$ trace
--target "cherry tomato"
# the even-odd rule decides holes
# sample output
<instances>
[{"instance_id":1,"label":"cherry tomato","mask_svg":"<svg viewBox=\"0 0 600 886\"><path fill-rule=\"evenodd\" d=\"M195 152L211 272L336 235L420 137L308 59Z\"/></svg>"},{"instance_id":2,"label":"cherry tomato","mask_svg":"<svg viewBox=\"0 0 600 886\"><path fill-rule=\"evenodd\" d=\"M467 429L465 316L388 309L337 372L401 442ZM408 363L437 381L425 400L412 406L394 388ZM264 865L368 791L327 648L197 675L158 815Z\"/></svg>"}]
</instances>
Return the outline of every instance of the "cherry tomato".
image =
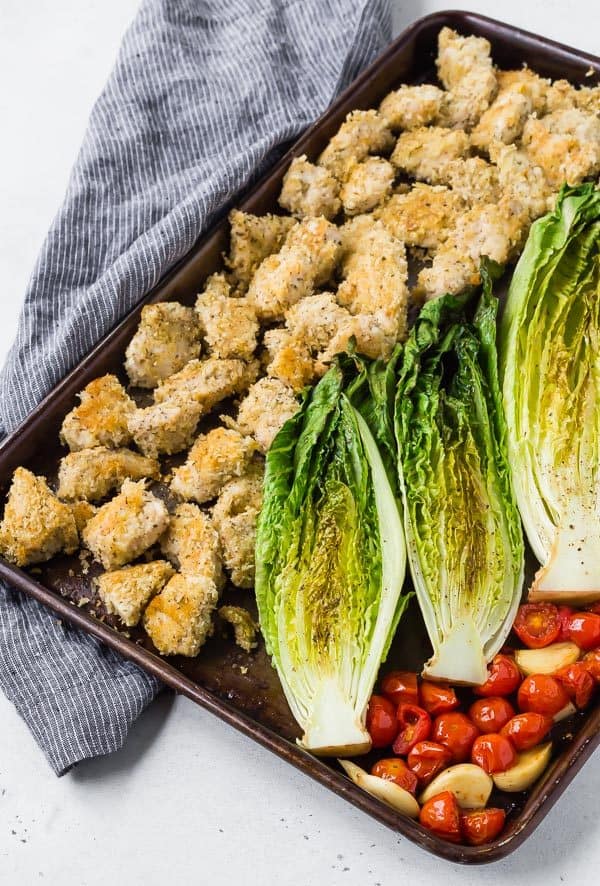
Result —
<instances>
[{"instance_id":1,"label":"cherry tomato","mask_svg":"<svg viewBox=\"0 0 600 886\"><path fill-rule=\"evenodd\" d=\"M504 827L505 819L505 813L503 809L490 807L485 809L468 812L460 815L461 827L463 835L467 843L471 845L479 845L493 841L500 833Z\"/></svg>"},{"instance_id":2,"label":"cherry tomato","mask_svg":"<svg viewBox=\"0 0 600 886\"><path fill-rule=\"evenodd\" d=\"M513 658L503 654L499 654L494 657L487 681L474 689L476 695L485 697L494 696L507 696L516 691L521 681L521 674Z\"/></svg>"},{"instance_id":3,"label":"cherry tomato","mask_svg":"<svg viewBox=\"0 0 600 886\"><path fill-rule=\"evenodd\" d=\"M569 639L568 629L571 616L575 614L576 610L572 607L565 605L561 605L557 607L560 624L560 631L558 640L562 642L570 640Z\"/></svg>"},{"instance_id":4,"label":"cherry tomato","mask_svg":"<svg viewBox=\"0 0 600 886\"><path fill-rule=\"evenodd\" d=\"M497 733L490 733L476 738L471 751L471 761L482 768L489 774L503 772L510 768L516 762L517 754L510 740L506 737Z\"/></svg>"},{"instance_id":5,"label":"cherry tomato","mask_svg":"<svg viewBox=\"0 0 600 886\"><path fill-rule=\"evenodd\" d=\"M591 612L596 614L600 614L600 601L598 601L586 607L587 610Z\"/></svg>"},{"instance_id":6,"label":"cherry tomato","mask_svg":"<svg viewBox=\"0 0 600 886\"><path fill-rule=\"evenodd\" d=\"M595 680L585 663L579 661L559 669L554 675L561 683L578 708L584 708L588 705L595 688Z\"/></svg>"},{"instance_id":7,"label":"cherry tomato","mask_svg":"<svg viewBox=\"0 0 600 886\"><path fill-rule=\"evenodd\" d=\"M452 759L452 752L444 745L428 740L417 743L410 751L407 758L408 766L415 774L421 787L425 786L441 771L448 766Z\"/></svg>"},{"instance_id":8,"label":"cherry tomato","mask_svg":"<svg viewBox=\"0 0 600 886\"><path fill-rule=\"evenodd\" d=\"M449 686L445 684L438 684L424 680L421 685L421 703L425 710L433 716L453 710L459 706L459 701L454 690Z\"/></svg>"},{"instance_id":9,"label":"cherry tomato","mask_svg":"<svg viewBox=\"0 0 600 886\"><path fill-rule=\"evenodd\" d=\"M399 732L393 744L393 750L395 754L406 755L414 746L418 742L429 738L431 732L432 724L429 714L422 708L416 705L408 704L400 704L397 713Z\"/></svg>"},{"instance_id":10,"label":"cherry tomato","mask_svg":"<svg viewBox=\"0 0 600 886\"><path fill-rule=\"evenodd\" d=\"M505 698L499 697L490 697L477 700L471 706L468 713L470 718L481 733L492 733L499 732L502 728L515 714L513 707Z\"/></svg>"},{"instance_id":11,"label":"cherry tomato","mask_svg":"<svg viewBox=\"0 0 600 886\"><path fill-rule=\"evenodd\" d=\"M401 758L387 758L381 760L374 764L371 770L371 774L393 782L414 795L417 789L418 781L416 774L411 770Z\"/></svg>"},{"instance_id":12,"label":"cherry tomato","mask_svg":"<svg viewBox=\"0 0 600 886\"><path fill-rule=\"evenodd\" d=\"M525 713L517 714L501 729L500 734L510 739L517 751L522 751L531 748L540 743L542 739L549 731L554 723L551 716L538 713L532 711Z\"/></svg>"},{"instance_id":13,"label":"cherry tomato","mask_svg":"<svg viewBox=\"0 0 600 886\"><path fill-rule=\"evenodd\" d=\"M396 708L388 699L378 695L372 695L368 705L366 723L372 742L373 748L382 748L392 744L398 732L398 723L396 715Z\"/></svg>"},{"instance_id":14,"label":"cherry tomato","mask_svg":"<svg viewBox=\"0 0 600 886\"><path fill-rule=\"evenodd\" d=\"M556 641L561 631L561 624L557 607L550 603L531 603L521 605L518 610L513 629L521 641L529 648L542 648Z\"/></svg>"},{"instance_id":15,"label":"cherry tomato","mask_svg":"<svg viewBox=\"0 0 600 886\"><path fill-rule=\"evenodd\" d=\"M458 803L453 793L449 791L444 791L427 801L421 808L419 818L421 824L441 838L457 843L461 841L460 815Z\"/></svg>"},{"instance_id":16,"label":"cherry tomato","mask_svg":"<svg viewBox=\"0 0 600 886\"><path fill-rule=\"evenodd\" d=\"M384 696L397 705L402 703L419 704L419 694L417 682L417 674L412 672L404 671L392 671L385 676L381 682L381 691Z\"/></svg>"},{"instance_id":17,"label":"cherry tomato","mask_svg":"<svg viewBox=\"0 0 600 886\"><path fill-rule=\"evenodd\" d=\"M567 631L568 635L568 639L577 644L582 650L590 650L600 645L600 615L590 612L576 612L569 620Z\"/></svg>"},{"instance_id":18,"label":"cherry tomato","mask_svg":"<svg viewBox=\"0 0 600 886\"><path fill-rule=\"evenodd\" d=\"M600 648L587 652L583 659L583 662L596 681L600 681Z\"/></svg>"},{"instance_id":19,"label":"cherry tomato","mask_svg":"<svg viewBox=\"0 0 600 886\"><path fill-rule=\"evenodd\" d=\"M526 677L518 690L518 705L521 711L526 712L531 711L542 714L553 716L568 704L569 700L568 694L563 686L555 677L544 674L539 674Z\"/></svg>"},{"instance_id":20,"label":"cherry tomato","mask_svg":"<svg viewBox=\"0 0 600 886\"><path fill-rule=\"evenodd\" d=\"M439 715L435 720L433 726L433 740L447 747L451 751L453 762L458 763L465 762L469 757L472 745L479 733L478 729L464 713L454 711Z\"/></svg>"}]
</instances>

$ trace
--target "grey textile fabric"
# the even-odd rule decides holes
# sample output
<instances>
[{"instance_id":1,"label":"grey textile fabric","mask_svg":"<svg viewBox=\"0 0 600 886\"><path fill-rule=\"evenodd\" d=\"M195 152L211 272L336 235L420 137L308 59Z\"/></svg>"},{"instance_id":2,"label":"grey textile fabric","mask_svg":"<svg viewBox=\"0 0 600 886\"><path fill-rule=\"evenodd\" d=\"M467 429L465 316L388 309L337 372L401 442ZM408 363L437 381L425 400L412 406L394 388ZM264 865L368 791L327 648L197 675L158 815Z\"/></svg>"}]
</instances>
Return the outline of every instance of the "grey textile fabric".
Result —
<instances>
[{"instance_id":1,"label":"grey textile fabric","mask_svg":"<svg viewBox=\"0 0 600 886\"><path fill-rule=\"evenodd\" d=\"M73 365L187 252L218 211L274 160L279 148L309 125L391 38L391 19L388 0L145 0L124 39L115 67L91 114L88 129L69 182L65 200L54 221L33 272L23 308L17 338L0 378L0 419L3 433L12 432ZM60 775L82 759L112 752L123 744L130 725L160 689L159 682L90 637L60 622L33 600L0 585L0 685L25 720L55 772Z\"/></svg>"}]
</instances>

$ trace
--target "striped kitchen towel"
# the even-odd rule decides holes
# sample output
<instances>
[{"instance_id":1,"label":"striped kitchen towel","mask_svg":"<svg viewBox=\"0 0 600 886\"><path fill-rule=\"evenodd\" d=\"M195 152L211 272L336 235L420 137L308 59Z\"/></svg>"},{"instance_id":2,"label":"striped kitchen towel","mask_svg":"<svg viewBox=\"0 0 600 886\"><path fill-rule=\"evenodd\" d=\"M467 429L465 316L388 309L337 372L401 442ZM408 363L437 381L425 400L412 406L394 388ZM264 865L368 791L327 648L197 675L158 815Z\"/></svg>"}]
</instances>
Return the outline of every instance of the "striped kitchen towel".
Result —
<instances>
[{"instance_id":1,"label":"striped kitchen towel","mask_svg":"<svg viewBox=\"0 0 600 886\"><path fill-rule=\"evenodd\" d=\"M72 173L64 202L46 239L27 292L16 341L0 378L0 418L3 434L12 431L63 376L188 251L219 210L272 163L281 146L301 133L391 38L391 16L387 0L146 0L124 39L113 73L93 110L84 142ZM112 752L122 745L132 723L159 690L159 682L90 637L56 620L36 602L0 585L0 685L29 726L57 775L83 759Z\"/></svg>"}]
</instances>

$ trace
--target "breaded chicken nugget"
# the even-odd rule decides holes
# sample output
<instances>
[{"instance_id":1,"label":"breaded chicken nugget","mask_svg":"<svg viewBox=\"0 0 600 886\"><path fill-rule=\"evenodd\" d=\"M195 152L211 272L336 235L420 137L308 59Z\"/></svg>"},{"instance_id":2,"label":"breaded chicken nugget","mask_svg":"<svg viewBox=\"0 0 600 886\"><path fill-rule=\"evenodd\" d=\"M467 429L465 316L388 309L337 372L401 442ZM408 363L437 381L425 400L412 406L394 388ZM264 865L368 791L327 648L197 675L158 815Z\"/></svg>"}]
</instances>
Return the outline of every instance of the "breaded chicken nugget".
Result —
<instances>
[{"instance_id":1,"label":"breaded chicken nugget","mask_svg":"<svg viewBox=\"0 0 600 886\"><path fill-rule=\"evenodd\" d=\"M267 352L266 365L267 375L278 379L298 393L307 385L313 382L318 376L317 366L307 342L301 337L282 327L265 332L264 343Z\"/></svg>"},{"instance_id":2,"label":"breaded chicken nugget","mask_svg":"<svg viewBox=\"0 0 600 886\"><path fill-rule=\"evenodd\" d=\"M514 211L520 214L525 213L529 221L533 221L551 208L552 200L552 190L548 184L541 168L533 163L528 154L523 150L518 149L516 145L506 145L497 141L489 146L490 157L497 166L500 185L506 200L512 201L514 205Z\"/></svg>"},{"instance_id":3,"label":"breaded chicken nugget","mask_svg":"<svg viewBox=\"0 0 600 886\"><path fill-rule=\"evenodd\" d=\"M233 584L239 587L252 588L254 581L256 528L262 501L262 487L264 472L263 467L253 463L250 470L244 477L230 481L223 489L213 509L213 519L221 541L224 562Z\"/></svg>"},{"instance_id":4,"label":"breaded chicken nugget","mask_svg":"<svg viewBox=\"0 0 600 886\"><path fill-rule=\"evenodd\" d=\"M318 159L318 163L327 168L338 180L343 181L346 176L348 168L353 162L359 162L363 160L370 154L380 154L389 151L393 145L393 136L388 127L385 119L376 110L356 110L349 113L339 130L332 138Z\"/></svg>"},{"instance_id":5,"label":"breaded chicken nugget","mask_svg":"<svg viewBox=\"0 0 600 886\"><path fill-rule=\"evenodd\" d=\"M351 316L348 311L337 303L332 292L320 292L299 301L287 311L285 316L287 328L291 334L300 340L304 341L311 352L317 352L327 347L332 338L336 333L340 325L348 320ZM268 332L265 336L265 343L267 340Z\"/></svg>"},{"instance_id":6,"label":"breaded chicken nugget","mask_svg":"<svg viewBox=\"0 0 600 886\"><path fill-rule=\"evenodd\" d=\"M132 384L144 388L153 388L161 381L179 370L190 360L199 357L201 348L200 331L194 310L175 302L164 302L145 306L142 310L140 324L126 351L125 367Z\"/></svg>"},{"instance_id":7,"label":"breaded chicken nugget","mask_svg":"<svg viewBox=\"0 0 600 886\"><path fill-rule=\"evenodd\" d=\"M288 217L269 214L258 216L233 209L229 215L230 226L230 252L225 261L239 291L245 292L257 268L267 256L279 251L289 231L296 223L294 219Z\"/></svg>"},{"instance_id":8,"label":"breaded chicken nugget","mask_svg":"<svg viewBox=\"0 0 600 886\"><path fill-rule=\"evenodd\" d=\"M600 171L600 119L594 114L578 109L572 109L553 112L541 118L530 117L524 127L522 142L533 162L541 167L550 186L556 190L565 182L572 186L580 183L584 178L597 175Z\"/></svg>"},{"instance_id":9,"label":"breaded chicken nugget","mask_svg":"<svg viewBox=\"0 0 600 886\"><path fill-rule=\"evenodd\" d=\"M386 203L378 213L378 217L392 235L407 245L433 250L437 249L455 226L458 216L465 208L465 203L460 194L445 187L417 183L406 193L394 194Z\"/></svg>"},{"instance_id":10,"label":"breaded chicken nugget","mask_svg":"<svg viewBox=\"0 0 600 886\"><path fill-rule=\"evenodd\" d=\"M143 618L143 626L158 652L163 655L179 655L187 657L196 657L206 640L212 633L212 617L218 601L218 592L213 582L205 576L186 573L174 575L160 593L151 600L145 611Z\"/></svg>"},{"instance_id":11,"label":"breaded chicken nugget","mask_svg":"<svg viewBox=\"0 0 600 886\"><path fill-rule=\"evenodd\" d=\"M175 454L190 446L194 438L198 422L205 410L200 403L175 398L156 403L146 408L138 409L130 416L128 424L135 443L147 457L154 459L161 454Z\"/></svg>"},{"instance_id":12,"label":"breaded chicken nugget","mask_svg":"<svg viewBox=\"0 0 600 886\"><path fill-rule=\"evenodd\" d=\"M238 358L244 360L250 360L256 348L259 327L254 306L245 298L231 298L231 290L224 274L213 274L207 281L203 292L198 295L195 307L202 333L212 355L221 358Z\"/></svg>"},{"instance_id":13,"label":"breaded chicken nugget","mask_svg":"<svg viewBox=\"0 0 600 886\"><path fill-rule=\"evenodd\" d=\"M174 574L172 566L164 560L156 560L151 562L126 567L100 575L96 581L98 593L108 612L117 615L126 626L132 627L138 624L144 609L152 597L157 594Z\"/></svg>"},{"instance_id":14,"label":"breaded chicken nugget","mask_svg":"<svg viewBox=\"0 0 600 886\"><path fill-rule=\"evenodd\" d=\"M339 252L339 233L337 228L323 217L305 219L292 229L279 253L268 257L259 267L249 287L248 297L256 307L259 318L268 321L281 320L288 308L302 298L312 293L315 287L327 281L333 273Z\"/></svg>"},{"instance_id":15,"label":"breaded chicken nugget","mask_svg":"<svg viewBox=\"0 0 600 886\"><path fill-rule=\"evenodd\" d=\"M257 447L252 438L241 435L238 431L220 427L198 437L189 452L186 462L174 470L170 486L172 491L183 499L195 501L201 504L215 497L226 482L242 474Z\"/></svg>"},{"instance_id":16,"label":"breaded chicken nugget","mask_svg":"<svg viewBox=\"0 0 600 886\"><path fill-rule=\"evenodd\" d=\"M297 218L313 217L322 216L330 220L336 216L342 206L339 197L339 183L325 167L313 164L308 161L305 154L293 159L291 164L284 178L281 192L279 198L279 204Z\"/></svg>"},{"instance_id":17,"label":"breaded chicken nugget","mask_svg":"<svg viewBox=\"0 0 600 886\"><path fill-rule=\"evenodd\" d=\"M438 55L436 63L439 77L448 92L441 114L449 125L469 128L475 124L494 98L497 88L497 79L490 53L491 49L489 41L484 38L475 36L463 37L446 26L440 32L438 38Z\"/></svg>"},{"instance_id":18,"label":"breaded chicken nugget","mask_svg":"<svg viewBox=\"0 0 600 886\"><path fill-rule=\"evenodd\" d=\"M61 459L58 474L58 496L64 499L94 501L101 499L128 479L137 480L145 478L158 478L160 471L158 463L153 459L145 457L126 448L110 449L101 446L70 453Z\"/></svg>"},{"instance_id":19,"label":"breaded chicken nugget","mask_svg":"<svg viewBox=\"0 0 600 886\"><path fill-rule=\"evenodd\" d=\"M481 203L492 203L500 199L501 191L499 182L498 171L494 165L479 157L470 157L470 158L454 160L447 164L442 175L446 184L470 206Z\"/></svg>"},{"instance_id":20,"label":"breaded chicken nugget","mask_svg":"<svg viewBox=\"0 0 600 886\"><path fill-rule=\"evenodd\" d=\"M126 479L119 494L99 509L97 513L86 525L82 535L84 544L102 564L106 570L113 570L137 558L156 542L163 533L169 522L169 515L164 502L145 489L145 481L133 482Z\"/></svg>"},{"instance_id":21,"label":"breaded chicken nugget","mask_svg":"<svg viewBox=\"0 0 600 886\"><path fill-rule=\"evenodd\" d=\"M182 503L177 508L171 519L167 530L160 540L161 550L174 566L184 573L190 573L207 578L220 589L223 583L221 552L219 537L209 515L201 510L196 504Z\"/></svg>"},{"instance_id":22,"label":"breaded chicken nugget","mask_svg":"<svg viewBox=\"0 0 600 886\"><path fill-rule=\"evenodd\" d=\"M498 81L498 94L488 109L484 111L477 125L471 134L472 145L486 151L495 140L509 145L520 138L525 123L530 114L542 111L545 105L549 81L545 80L526 68L515 71L499 71L497 75Z\"/></svg>"},{"instance_id":23,"label":"breaded chicken nugget","mask_svg":"<svg viewBox=\"0 0 600 886\"><path fill-rule=\"evenodd\" d=\"M236 421L229 423L243 434L251 436L255 439L263 453L267 452L274 438L284 423L298 411L299 405L292 390L277 379L265 377L256 382L249 390L245 398L241 401Z\"/></svg>"},{"instance_id":24,"label":"breaded chicken nugget","mask_svg":"<svg viewBox=\"0 0 600 886\"><path fill-rule=\"evenodd\" d=\"M189 401L200 405L203 413L207 412L224 399L243 392L256 379L259 367L256 361L248 363L238 359L222 359L215 356L202 361L192 360L179 372L166 379L155 391L154 396L156 403L177 402Z\"/></svg>"},{"instance_id":25,"label":"breaded chicken nugget","mask_svg":"<svg viewBox=\"0 0 600 886\"><path fill-rule=\"evenodd\" d=\"M63 422L60 434L61 442L74 451L96 446L119 447L127 445L132 439L127 426L127 418L135 408L134 403L115 376L109 374L91 381L79 395L80 404L68 413Z\"/></svg>"},{"instance_id":26,"label":"breaded chicken nugget","mask_svg":"<svg viewBox=\"0 0 600 886\"><path fill-rule=\"evenodd\" d=\"M390 161L397 167L418 180L426 181L432 184L444 183L446 178L444 170L449 162L468 156L470 145L468 135L461 130L452 130L439 127L424 127L402 133L398 139Z\"/></svg>"},{"instance_id":27,"label":"breaded chicken nugget","mask_svg":"<svg viewBox=\"0 0 600 886\"><path fill-rule=\"evenodd\" d=\"M389 93L380 104L379 113L385 120L392 131L408 130L429 125L438 118L444 96L444 92L436 86L428 84L414 86L403 85L397 90Z\"/></svg>"},{"instance_id":28,"label":"breaded chicken nugget","mask_svg":"<svg viewBox=\"0 0 600 886\"><path fill-rule=\"evenodd\" d=\"M7 560L21 567L46 561L59 552L73 553L78 548L78 533L74 517L69 506L59 501L42 477L36 476L25 468L18 467L14 473L5 508L3 520L0 524L0 552Z\"/></svg>"},{"instance_id":29,"label":"breaded chicken nugget","mask_svg":"<svg viewBox=\"0 0 600 886\"><path fill-rule=\"evenodd\" d=\"M87 501L83 500L69 503L77 528L77 530L80 535L89 521L97 512L98 508Z\"/></svg>"},{"instance_id":30,"label":"breaded chicken nugget","mask_svg":"<svg viewBox=\"0 0 600 886\"><path fill-rule=\"evenodd\" d=\"M394 169L389 161L379 157L370 157L365 160L350 167L348 175L341 188L340 195L346 215L352 215L368 212L382 202L391 192L395 175Z\"/></svg>"}]
</instances>

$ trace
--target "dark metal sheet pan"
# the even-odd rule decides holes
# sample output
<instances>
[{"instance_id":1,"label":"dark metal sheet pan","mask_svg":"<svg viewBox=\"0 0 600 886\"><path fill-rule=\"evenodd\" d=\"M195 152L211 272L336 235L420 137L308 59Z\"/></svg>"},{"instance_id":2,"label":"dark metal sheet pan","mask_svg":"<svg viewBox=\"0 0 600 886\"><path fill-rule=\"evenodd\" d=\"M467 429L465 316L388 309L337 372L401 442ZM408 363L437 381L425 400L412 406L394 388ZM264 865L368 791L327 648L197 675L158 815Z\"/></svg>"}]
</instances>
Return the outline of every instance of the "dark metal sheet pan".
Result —
<instances>
[{"instance_id":1,"label":"dark metal sheet pan","mask_svg":"<svg viewBox=\"0 0 600 886\"><path fill-rule=\"evenodd\" d=\"M510 801L507 827L498 841L482 847L463 847L444 842L351 784L334 762L315 759L296 746L297 729L263 647L249 655L236 648L221 625L196 660L160 658L141 629L124 634L100 607L91 590L94 566L87 573L78 557L63 557L25 573L0 559L0 576L68 621L98 638L229 724L238 729L389 827L436 855L460 863L486 863L508 855L531 833L600 741L600 706L557 730L555 757L546 774L530 793ZM282 178L292 158L303 153L314 159L351 109L374 107L389 90L404 82L415 83L434 80L437 33L445 25L490 39L496 63L503 67L519 67L525 62L544 77L567 78L576 83L595 83L600 75L600 59L513 27L470 13L449 11L431 15L414 23L349 87L314 126L310 128L237 205L246 211L260 213L275 210ZM143 304L176 298L191 304L206 277L220 267L222 251L227 247L227 222L223 218L197 243L191 251L99 345L44 399L32 414L0 447L0 494L3 502L13 470L20 464L53 477L62 451L58 443L58 430L66 412L74 406L76 393L94 378L111 370L122 376L123 353L138 321ZM423 660L427 646L417 609L413 606L405 617L410 629L403 632L402 645L396 643L389 658L393 664L416 668ZM228 586L224 599L253 607L251 595Z\"/></svg>"}]
</instances>

